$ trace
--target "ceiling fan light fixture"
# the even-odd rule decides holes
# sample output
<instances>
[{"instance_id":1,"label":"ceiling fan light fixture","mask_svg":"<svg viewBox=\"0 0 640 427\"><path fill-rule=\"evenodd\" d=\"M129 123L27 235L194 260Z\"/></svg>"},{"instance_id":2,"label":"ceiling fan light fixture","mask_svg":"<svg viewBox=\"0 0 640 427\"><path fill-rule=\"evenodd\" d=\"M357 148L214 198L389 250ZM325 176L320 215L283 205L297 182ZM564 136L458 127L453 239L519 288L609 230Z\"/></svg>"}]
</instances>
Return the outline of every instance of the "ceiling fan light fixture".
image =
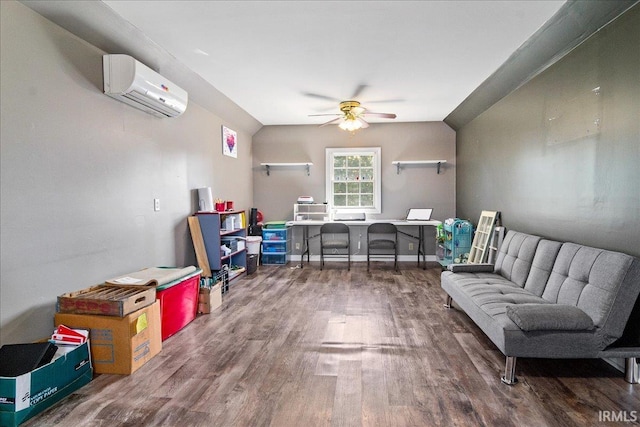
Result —
<instances>
[{"instance_id":1,"label":"ceiling fan light fixture","mask_svg":"<svg viewBox=\"0 0 640 427\"><path fill-rule=\"evenodd\" d=\"M362 122L356 118L352 119L347 119L340 123L339 126L342 130L353 132L359 129L363 126Z\"/></svg>"},{"instance_id":2,"label":"ceiling fan light fixture","mask_svg":"<svg viewBox=\"0 0 640 427\"><path fill-rule=\"evenodd\" d=\"M360 129L369 127L369 123L365 118L366 116L377 117L392 119L396 118L396 115L392 113L381 113L369 111L360 105L360 102L353 100L341 102L339 106L341 114L314 114L310 116L340 116L320 125L320 127L338 123L339 128L346 131L353 132Z\"/></svg>"}]
</instances>

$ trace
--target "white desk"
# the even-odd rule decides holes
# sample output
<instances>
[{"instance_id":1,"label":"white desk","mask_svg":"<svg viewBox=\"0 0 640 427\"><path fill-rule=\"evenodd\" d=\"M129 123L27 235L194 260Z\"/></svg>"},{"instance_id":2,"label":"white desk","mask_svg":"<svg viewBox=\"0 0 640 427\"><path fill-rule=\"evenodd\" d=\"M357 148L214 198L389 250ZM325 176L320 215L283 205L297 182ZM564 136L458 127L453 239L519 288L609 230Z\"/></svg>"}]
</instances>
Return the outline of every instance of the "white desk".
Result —
<instances>
[{"instance_id":1,"label":"white desk","mask_svg":"<svg viewBox=\"0 0 640 427\"><path fill-rule=\"evenodd\" d=\"M309 236L309 227L314 226L319 227L328 222L337 222L345 224L349 226L368 226L374 223L390 223L400 228L418 226L419 235L417 236L398 230L401 234L418 240L418 247L417 256L418 266L420 263L420 255L422 255L424 267L426 270L426 259L424 239L424 226L431 226L436 227L443 222L436 220L410 220L388 219L376 219L374 220L331 221L310 220L292 221L288 221L286 225L292 227L302 227L304 247L301 256L301 268L303 265L304 254L307 254L307 263L310 259L309 239L320 235Z\"/></svg>"}]
</instances>

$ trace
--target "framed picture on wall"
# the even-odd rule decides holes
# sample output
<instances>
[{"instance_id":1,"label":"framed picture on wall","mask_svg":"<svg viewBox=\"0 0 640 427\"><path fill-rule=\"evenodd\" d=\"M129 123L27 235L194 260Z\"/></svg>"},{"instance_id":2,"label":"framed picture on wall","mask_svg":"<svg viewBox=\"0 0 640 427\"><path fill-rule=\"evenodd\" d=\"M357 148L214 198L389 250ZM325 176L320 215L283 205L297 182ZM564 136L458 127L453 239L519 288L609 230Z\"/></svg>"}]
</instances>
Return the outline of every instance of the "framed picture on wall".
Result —
<instances>
[{"instance_id":1,"label":"framed picture on wall","mask_svg":"<svg viewBox=\"0 0 640 427\"><path fill-rule=\"evenodd\" d=\"M230 129L225 126L222 126L222 142L223 154L230 157L237 158L238 143L237 138L237 133Z\"/></svg>"}]
</instances>

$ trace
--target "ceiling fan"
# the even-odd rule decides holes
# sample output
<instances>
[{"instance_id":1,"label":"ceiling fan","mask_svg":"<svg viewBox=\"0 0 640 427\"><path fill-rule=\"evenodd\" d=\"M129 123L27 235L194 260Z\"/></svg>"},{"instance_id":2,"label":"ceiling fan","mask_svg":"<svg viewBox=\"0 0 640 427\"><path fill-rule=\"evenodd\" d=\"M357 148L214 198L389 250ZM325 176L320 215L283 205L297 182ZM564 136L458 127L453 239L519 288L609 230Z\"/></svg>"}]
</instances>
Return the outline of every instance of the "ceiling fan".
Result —
<instances>
[{"instance_id":1,"label":"ceiling fan","mask_svg":"<svg viewBox=\"0 0 640 427\"><path fill-rule=\"evenodd\" d=\"M365 117L376 117L392 119L396 119L396 114L392 113L382 113L372 112L362 107L359 101L351 100L340 102L339 107L341 113L329 114L313 114L309 116L338 116L338 117L320 125L320 127L332 124L338 124L341 129L349 131L354 131L359 129L368 127L369 123L365 119Z\"/></svg>"}]
</instances>

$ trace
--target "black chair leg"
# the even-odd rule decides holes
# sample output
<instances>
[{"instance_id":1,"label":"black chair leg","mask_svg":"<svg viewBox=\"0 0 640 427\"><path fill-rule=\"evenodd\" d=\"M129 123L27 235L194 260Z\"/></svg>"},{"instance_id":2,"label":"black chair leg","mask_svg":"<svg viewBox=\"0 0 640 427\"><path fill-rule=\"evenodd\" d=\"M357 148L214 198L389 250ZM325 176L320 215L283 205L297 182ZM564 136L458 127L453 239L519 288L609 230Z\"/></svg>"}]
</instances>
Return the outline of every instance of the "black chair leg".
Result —
<instances>
[{"instance_id":1,"label":"black chair leg","mask_svg":"<svg viewBox=\"0 0 640 427\"><path fill-rule=\"evenodd\" d=\"M397 249L394 255L394 265L395 271L398 271L397 253Z\"/></svg>"}]
</instances>

